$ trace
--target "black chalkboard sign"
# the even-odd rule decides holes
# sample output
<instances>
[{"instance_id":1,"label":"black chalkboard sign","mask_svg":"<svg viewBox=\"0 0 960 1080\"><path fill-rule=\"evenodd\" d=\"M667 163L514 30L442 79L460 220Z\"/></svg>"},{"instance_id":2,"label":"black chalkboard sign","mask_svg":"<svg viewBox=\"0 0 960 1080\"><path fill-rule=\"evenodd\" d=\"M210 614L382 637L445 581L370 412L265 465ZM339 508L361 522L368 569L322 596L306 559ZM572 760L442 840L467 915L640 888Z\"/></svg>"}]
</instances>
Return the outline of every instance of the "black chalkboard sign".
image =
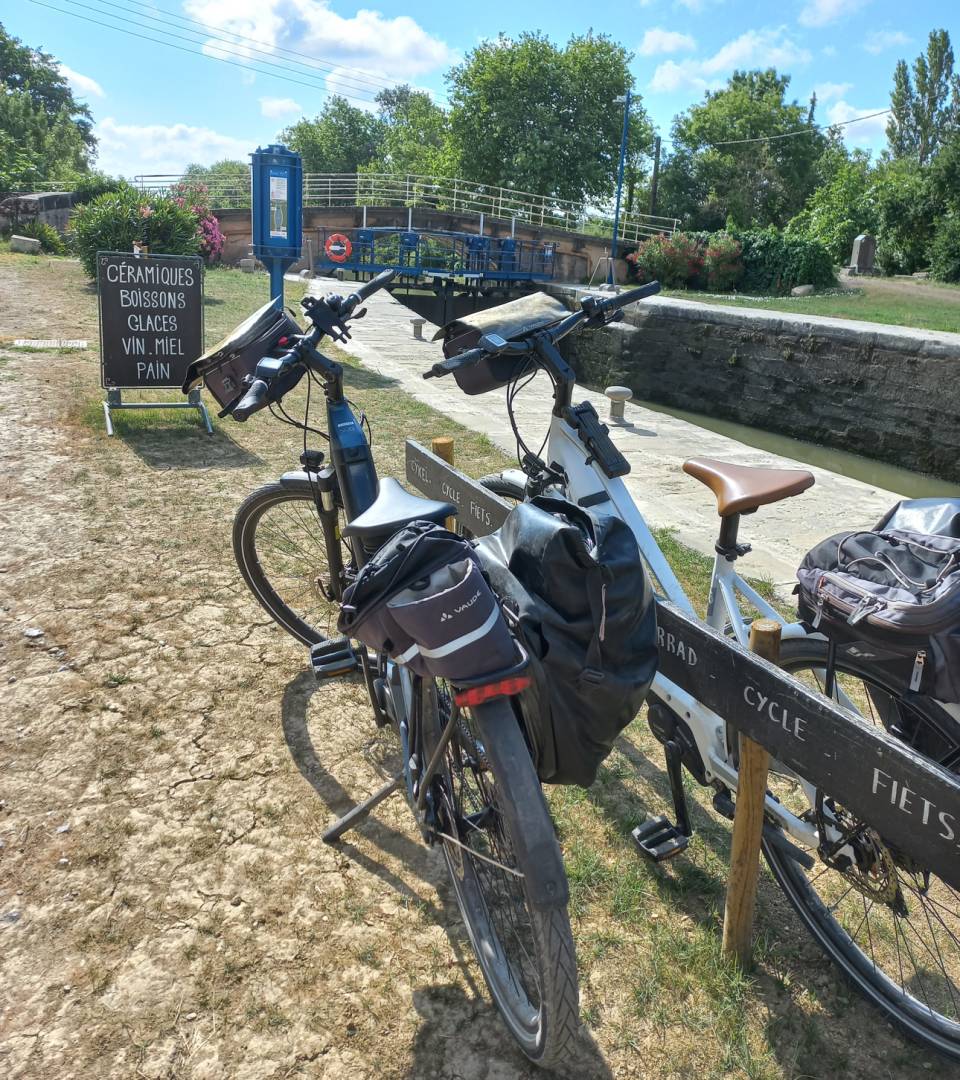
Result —
<instances>
[{"instance_id":1,"label":"black chalkboard sign","mask_svg":"<svg viewBox=\"0 0 960 1080\"><path fill-rule=\"evenodd\" d=\"M198 256L140 255L125 253L100 252L97 257L101 350L101 386L108 390L125 389L181 388L189 364L203 353L203 316L202 259Z\"/></svg>"}]
</instances>

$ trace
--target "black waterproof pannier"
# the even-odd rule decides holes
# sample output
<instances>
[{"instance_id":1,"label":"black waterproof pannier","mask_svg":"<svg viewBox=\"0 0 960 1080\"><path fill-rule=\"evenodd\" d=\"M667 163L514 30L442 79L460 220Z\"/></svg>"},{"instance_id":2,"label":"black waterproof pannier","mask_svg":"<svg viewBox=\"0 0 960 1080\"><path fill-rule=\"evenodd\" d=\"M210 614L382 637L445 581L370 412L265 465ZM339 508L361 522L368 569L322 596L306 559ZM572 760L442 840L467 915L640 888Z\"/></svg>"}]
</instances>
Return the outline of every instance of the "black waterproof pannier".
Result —
<instances>
[{"instance_id":1,"label":"black waterproof pannier","mask_svg":"<svg viewBox=\"0 0 960 1080\"><path fill-rule=\"evenodd\" d=\"M383 652L420 675L431 675L450 679L453 683L470 681L514 667L520 658L498 603L469 542L431 522L414 521L399 531L380 547L345 592L337 627L346 636L360 641L378 653Z\"/></svg>"},{"instance_id":2,"label":"black waterproof pannier","mask_svg":"<svg viewBox=\"0 0 960 1080\"><path fill-rule=\"evenodd\" d=\"M900 501L872 530L839 533L811 549L798 570L800 617L813 629L853 647L861 658L883 663L886 671L903 683L905 690L922 693L947 702L960 703L960 499L926 499Z\"/></svg>"},{"instance_id":3,"label":"black waterproof pannier","mask_svg":"<svg viewBox=\"0 0 960 1080\"><path fill-rule=\"evenodd\" d=\"M591 512L558 498L541 497L514 507L499 530L477 542L477 553L530 659L531 686L518 699L540 780L551 783L590 786L619 733L631 722L640 708L655 673L657 661L655 606L635 537L627 525L617 517Z\"/></svg>"}]
</instances>

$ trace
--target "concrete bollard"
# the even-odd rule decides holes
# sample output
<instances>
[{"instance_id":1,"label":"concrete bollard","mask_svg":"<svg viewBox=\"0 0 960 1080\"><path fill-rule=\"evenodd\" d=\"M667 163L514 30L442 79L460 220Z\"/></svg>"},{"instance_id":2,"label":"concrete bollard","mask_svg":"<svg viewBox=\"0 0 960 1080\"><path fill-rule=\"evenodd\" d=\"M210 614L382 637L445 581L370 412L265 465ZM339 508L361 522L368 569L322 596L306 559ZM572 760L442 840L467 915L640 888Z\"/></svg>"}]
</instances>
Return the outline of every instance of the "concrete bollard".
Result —
<instances>
[{"instance_id":1,"label":"concrete bollard","mask_svg":"<svg viewBox=\"0 0 960 1080\"><path fill-rule=\"evenodd\" d=\"M605 389L604 393L610 400L610 405L609 418L615 421L622 422L624 418L624 403L632 398L632 389L622 386L610 386Z\"/></svg>"},{"instance_id":2,"label":"concrete bollard","mask_svg":"<svg viewBox=\"0 0 960 1080\"><path fill-rule=\"evenodd\" d=\"M424 340L423 335L423 326L427 320L422 317L414 317L410 319L413 329L413 337L417 340Z\"/></svg>"},{"instance_id":3,"label":"concrete bollard","mask_svg":"<svg viewBox=\"0 0 960 1080\"><path fill-rule=\"evenodd\" d=\"M257 261L254 257L248 257L240 259L240 268L243 273L256 273Z\"/></svg>"}]
</instances>

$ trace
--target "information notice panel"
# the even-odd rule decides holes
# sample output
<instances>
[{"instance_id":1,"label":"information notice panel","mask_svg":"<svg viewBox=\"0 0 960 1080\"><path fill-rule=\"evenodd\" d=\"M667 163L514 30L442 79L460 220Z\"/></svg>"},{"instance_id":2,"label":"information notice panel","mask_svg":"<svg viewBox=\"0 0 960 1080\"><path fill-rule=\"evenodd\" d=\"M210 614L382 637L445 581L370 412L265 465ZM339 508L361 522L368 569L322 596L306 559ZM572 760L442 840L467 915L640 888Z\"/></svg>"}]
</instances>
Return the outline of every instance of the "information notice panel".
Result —
<instances>
[{"instance_id":1,"label":"information notice panel","mask_svg":"<svg viewBox=\"0 0 960 1080\"><path fill-rule=\"evenodd\" d=\"M198 256L176 256L102 252L97 255L101 348L101 385L107 390L173 388L180 389L185 378L187 366L203 353L203 316L202 259Z\"/></svg>"}]
</instances>

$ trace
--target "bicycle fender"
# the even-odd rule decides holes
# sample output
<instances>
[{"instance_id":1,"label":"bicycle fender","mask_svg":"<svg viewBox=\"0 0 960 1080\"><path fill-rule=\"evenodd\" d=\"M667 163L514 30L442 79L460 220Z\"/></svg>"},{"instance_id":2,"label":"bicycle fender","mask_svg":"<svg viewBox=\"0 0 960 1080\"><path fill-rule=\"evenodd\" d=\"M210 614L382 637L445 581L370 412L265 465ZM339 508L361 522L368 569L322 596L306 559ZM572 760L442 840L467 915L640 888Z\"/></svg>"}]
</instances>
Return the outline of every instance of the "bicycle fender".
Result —
<instances>
[{"instance_id":1,"label":"bicycle fender","mask_svg":"<svg viewBox=\"0 0 960 1080\"><path fill-rule=\"evenodd\" d=\"M565 906L569 898L569 888L558 841L548 812L533 812L525 805L518 806L511 801L500 807L508 821L517 852L525 868L525 884L530 903L541 910ZM507 702L501 701L474 707L474 715L483 737L485 752L509 790L525 790L536 775L517 720ZM537 781L535 792L539 804L537 810L545 810L542 792Z\"/></svg>"},{"instance_id":2,"label":"bicycle fender","mask_svg":"<svg viewBox=\"0 0 960 1080\"><path fill-rule=\"evenodd\" d=\"M329 491L335 487L336 479L332 472L325 467L317 472L308 473L302 470L285 472L279 479L279 483L285 488L293 490L303 490L312 494L317 491Z\"/></svg>"}]
</instances>

